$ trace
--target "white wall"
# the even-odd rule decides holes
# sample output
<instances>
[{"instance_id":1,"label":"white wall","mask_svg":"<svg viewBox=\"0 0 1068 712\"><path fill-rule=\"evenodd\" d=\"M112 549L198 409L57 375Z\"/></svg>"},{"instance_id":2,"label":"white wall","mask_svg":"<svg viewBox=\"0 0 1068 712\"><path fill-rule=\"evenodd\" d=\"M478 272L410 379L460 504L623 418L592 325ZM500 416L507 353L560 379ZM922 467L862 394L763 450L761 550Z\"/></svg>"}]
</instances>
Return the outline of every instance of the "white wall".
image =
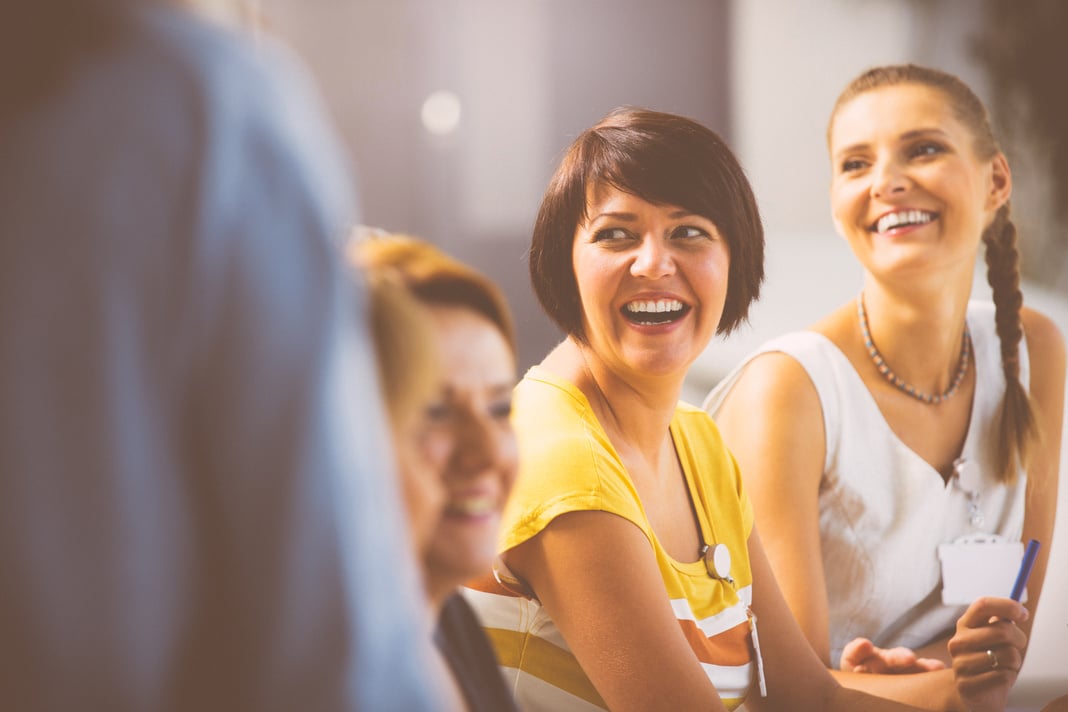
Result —
<instances>
[{"instance_id":1,"label":"white wall","mask_svg":"<svg viewBox=\"0 0 1068 712\"><path fill-rule=\"evenodd\" d=\"M525 256L536 211L554 166L573 137L617 105L640 105L689 115L726 134L729 121L726 80L728 0L667 0L662 4L638 0L248 0L259 3L269 26L296 47L319 81L360 177L364 220L376 226L421 235L495 278L501 285L516 315L521 370L542 359L561 336L541 311L530 288ZM451 90L463 104L459 124L450 135L430 135L420 123L420 105L436 90Z\"/></svg>"}]
</instances>

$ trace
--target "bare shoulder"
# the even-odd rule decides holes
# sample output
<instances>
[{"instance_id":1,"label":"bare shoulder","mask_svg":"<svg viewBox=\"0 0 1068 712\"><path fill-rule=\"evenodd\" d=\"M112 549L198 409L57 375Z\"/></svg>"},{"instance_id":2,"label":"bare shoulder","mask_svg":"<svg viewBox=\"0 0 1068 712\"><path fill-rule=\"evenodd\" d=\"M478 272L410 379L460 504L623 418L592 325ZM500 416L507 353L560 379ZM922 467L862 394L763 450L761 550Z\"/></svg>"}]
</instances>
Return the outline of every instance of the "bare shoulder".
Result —
<instances>
[{"instance_id":1,"label":"bare shoulder","mask_svg":"<svg viewBox=\"0 0 1068 712\"><path fill-rule=\"evenodd\" d=\"M783 351L768 351L753 358L734 382L713 415L726 437L737 436L738 431L745 431L745 437L759 441L787 443L792 446L802 443L823 443L825 435L822 407L819 394L810 374L798 359ZM823 337L852 361L856 326L853 304L846 304L809 327L808 331Z\"/></svg>"},{"instance_id":2,"label":"bare shoulder","mask_svg":"<svg viewBox=\"0 0 1068 712\"><path fill-rule=\"evenodd\" d=\"M788 479L797 484L817 481L822 471L825 437L822 407L818 393L806 370L794 357L781 352L768 352L758 356L748 364L718 409L711 413L728 446L737 459L749 487L754 487L756 481L776 482L789 472ZM810 477L801 477L801 472L808 473Z\"/></svg>"},{"instance_id":3,"label":"bare shoulder","mask_svg":"<svg viewBox=\"0 0 1068 712\"><path fill-rule=\"evenodd\" d=\"M770 351L757 356L748 363L725 398L716 420L720 421L723 414L739 411L747 412L753 417L762 418L764 414L771 412L796 414L814 408L819 410L819 401L816 389L804 367L792 356L780 351Z\"/></svg>"},{"instance_id":4,"label":"bare shoulder","mask_svg":"<svg viewBox=\"0 0 1068 712\"><path fill-rule=\"evenodd\" d=\"M1041 445L1036 453L1028 470L1030 485L1043 489L1058 480L1065 392L1066 350L1064 336L1052 319L1037 311L1026 308L1021 311L1021 320L1027 343L1030 370L1029 389L1041 436Z\"/></svg>"},{"instance_id":5,"label":"bare shoulder","mask_svg":"<svg viewBox=\"0 0 1068 712\"><path fill-rule=\"evenodd\" d=\"M1033 359L1037 357L1043 361L1050 361L1061 364L1062 370L1065 359L1065 339L1060 329L1052 319L1038 311L1026 307L1021 310L1021 321L1027 341L1028 349Z\"/></svg>"},{"instance_id":6,"label":"bare shoulder","mask_svg":"<svg viewBox=\"0 0 1068 712\"><path fill-rule=\"evenodd\" d=\"M1026 339L1030 369L1029 390L1039 406L1044 418L1043 429L1047 431L1054 430L1060 433L1065 387L1066 349L1064 336L1053 320L1042 313L1026 308L1021 311L1021 321Z\"/></svg>"},{"instance_id":7,"label":"bare shoulder","mask_svg":"<svg viewBox=\"0 0 1068 712\"><path fill-rule=\"evenodd\" d=\"M728 399L743 403L749 408L759 405L763 408L791 414L811 414L819 411L820 405L817 390L808 372L796 358L782 351L769 351L756 357L748 364L734 386ZM808 331L825 338L849 358L851 329L855 327L852 305L846 305L809 327Z\"/></svg>"}]
</instances>

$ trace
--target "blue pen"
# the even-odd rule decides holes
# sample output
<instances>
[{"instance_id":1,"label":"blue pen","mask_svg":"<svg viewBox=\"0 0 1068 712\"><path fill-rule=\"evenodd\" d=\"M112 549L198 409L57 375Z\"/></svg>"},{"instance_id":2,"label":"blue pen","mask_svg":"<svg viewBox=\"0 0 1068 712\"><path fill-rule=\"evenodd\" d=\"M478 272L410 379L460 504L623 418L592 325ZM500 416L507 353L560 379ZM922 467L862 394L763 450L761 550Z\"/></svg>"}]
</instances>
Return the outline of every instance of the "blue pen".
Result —
<instances>
[{"instance_id":1,"label":"blue pen","mask_svg":"<svg viewBox=\"0 0 1068 712\"><path fill-rule=\"evenodd\" d=\"M1039 541L1035 539L1031 539L1028 543L1022 559L1019 571L1010 596L1012 600L1019 601L1022 596L1033 566L1036 555L1040 545Z\"/></svg>"}]
</instances>

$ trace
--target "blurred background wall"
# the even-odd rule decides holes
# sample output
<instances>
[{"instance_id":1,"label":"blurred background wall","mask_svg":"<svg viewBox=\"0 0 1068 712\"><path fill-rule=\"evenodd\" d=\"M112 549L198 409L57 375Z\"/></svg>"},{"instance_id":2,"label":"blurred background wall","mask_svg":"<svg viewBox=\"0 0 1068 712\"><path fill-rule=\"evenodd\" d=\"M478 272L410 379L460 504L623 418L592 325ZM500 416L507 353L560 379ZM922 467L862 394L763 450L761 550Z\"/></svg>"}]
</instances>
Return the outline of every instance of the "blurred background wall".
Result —
<instances>
[{"instance_id":1,"label":"blurred background wall","mask_svg":"<svg viewBox=\"0 0 1068 712\"><path fill-rule=\"evenodd\" d=\"M768 275L763 297L751 314L751 324L727 340L715 340L695 366L684 396L695 401L750 349L771 335L802 327L858 292L860 271L831 225L827 192L830 174L825 148L826 121L836 95L849 79L873 64L910 61L933 65L961 75L993 109L1015 174L1014 210L1027 269L1024 287L1026 301L1051 315L1068 335L1068 252L1057 208L1068 205L1068 189L1051 182L1060 155L1027 122L1027 98L1012 87L1043 100L1065 96L1065 2L1051 0L429 0L253 0L271 32L283 36L306 59L320 83L358 171L365 223L424 236L489 273L502 284L518 316L521 370L541 359L560 337L537 307L528 284L525 250L541 193L562 151L575 135L615 106L629 104L686 114L707 124L733 145L754 184L767 227ZM1043 602L1027 662L1012 701L1024 710L1068 688L1068 515L1061 516ZM977 273L976 294L989 295L983 274ZM1068 486L1060 489L1060 512L1068 512Z\"/></svg>"},{"instance_id":2,"label":"blurred background wall","mask_svg":"<svg viewBox=\"0 0 1068 712\"><path fill-rule=\"evenodd\" d=\"M629 103L693 116L730 138L728 0L672 0L666 3L623 0L263 0L262 9L268 22L306 57L319 78L359 172L364 219L368 224L426 237L493 275L504 287L518 315L521 369L539 360L560 337L532 298L525 257L530 231L544 187L565 147L576 135L613 108Z\"/></svg>"}]
</instances>

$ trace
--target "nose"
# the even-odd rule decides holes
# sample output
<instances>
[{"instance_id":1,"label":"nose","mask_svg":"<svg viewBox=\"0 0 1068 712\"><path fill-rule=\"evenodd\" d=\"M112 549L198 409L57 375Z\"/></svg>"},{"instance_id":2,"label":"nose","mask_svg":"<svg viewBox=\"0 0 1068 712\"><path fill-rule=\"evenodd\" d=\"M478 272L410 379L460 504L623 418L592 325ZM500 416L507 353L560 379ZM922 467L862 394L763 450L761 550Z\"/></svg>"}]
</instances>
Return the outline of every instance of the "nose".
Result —
<instances>
[{"instance_id":1,"label":"nose","mask_svg":"<svg viewBox=\"0 0 1068 712\"><path fill-rule=\"evenodd\" d=\"M638 247L631 268L632 276L654 279L670 276L674 271L675 267L669 244L655 236L646 236Z\"/></svg>"},{"instance_id":2,"label":"nose","mask_svg":"<svg viewBox=\"0 0 1068 712\"><path fill-rule=\"evenodd\" d=\"M877 162L873 168L871 190L872 197L883 198L906 191L909 185L907 173L899 161L888 159Z\"/></svg>"},{"instance_id":3,"label":"nose","mask_svg":"<svg viewBox=\"0 0 1068 712\"><path fill-rule=\"evenodd\" d=\"M505 449L503 441L505 437L500 427L488 418L472 413L467 413L457 425L456 440L456 449L454 453L454 469L464 473L475 474L497 466Z\"/></svg>"}]
</instances>

